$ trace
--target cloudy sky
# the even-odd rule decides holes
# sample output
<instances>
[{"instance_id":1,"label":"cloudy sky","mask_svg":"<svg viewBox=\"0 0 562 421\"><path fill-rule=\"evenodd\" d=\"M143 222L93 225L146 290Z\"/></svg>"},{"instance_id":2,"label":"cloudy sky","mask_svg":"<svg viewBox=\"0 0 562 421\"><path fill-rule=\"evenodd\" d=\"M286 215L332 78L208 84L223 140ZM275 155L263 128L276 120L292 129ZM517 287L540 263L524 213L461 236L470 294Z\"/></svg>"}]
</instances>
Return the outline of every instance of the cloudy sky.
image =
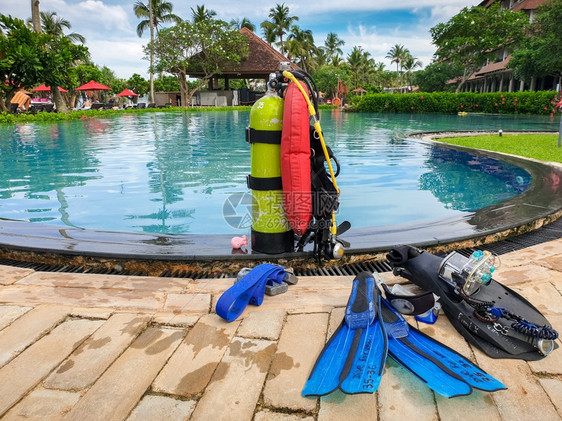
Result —
<instances>
[{"instance_id":1,"label":"cloudy sky","mask_svg":"<svg viewBox=\"0 0 562 421\"><path fill-rule=\"evenodd\" d=\"M384 63L390 71L394 67L385 56L393 45L402 44L425 65L429 63L435 50L428 30L438 23L446 21L463 8L479 4L478 0L378 0L324 0L316 3L300 1L285 1L291 14L299 17L298 25L303 29L311 29L317 45L322 45L327 33L334 32L346 43L343 49L346 56L354 46L360 46L371 54L376 61ZM133 13L134 0L40 0L41 11L53 11L70 22L73 31L84 35L94 63L112 68L118 77L128 78L135 72L147 77L148 63L144 58L142 48L149 38L148 30L140 39L135 32L139 21ZM211 0L196 2L181 0L169 0L174 6L174 13L184 19L191 18L191 9L201 4L216 12L218 18L225 20L248 18L257 28L257 34L262 35L258 25L268 18L269 9L282 2L257 0L234 1L230 0ZM26 19L31 16L30 0L0 0L0 13Z\"/></svg>"}]
</instances>

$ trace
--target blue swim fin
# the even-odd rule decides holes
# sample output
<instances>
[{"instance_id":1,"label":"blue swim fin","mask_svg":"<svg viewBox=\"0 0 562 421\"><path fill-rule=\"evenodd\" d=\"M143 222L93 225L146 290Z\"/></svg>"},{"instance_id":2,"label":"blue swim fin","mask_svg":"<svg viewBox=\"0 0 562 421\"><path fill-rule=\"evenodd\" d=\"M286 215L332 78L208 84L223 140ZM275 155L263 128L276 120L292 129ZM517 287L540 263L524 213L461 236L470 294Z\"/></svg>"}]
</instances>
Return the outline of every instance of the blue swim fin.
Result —
<instances>
[{"instance_id":1,"label":"blue swim fin","mask_svg":"<svg viewBox=\"0 0 562 421\"><path fill-rule=\"evenodd\" d=\"M400 313L395 310L386 299L382 299L382 319L389 337L388 342L388 352L393 359L410 371L423 381L436 392L445 397L453 397L471 394L473 387L488 392L507 389L505 385L482 370L460 354L426 335L408 324Z\"/></svg>"},{"instance_id":2,"label":"blue swim fin","mask_svg":"<svg viewBox=\"0 0 562 421\"><path fill-rule=\"evenodd\" d=\"M371 273L364 272L357 275L353 282L352 291L347 305L344 319L321 353L302 391L302 396L320 396L330 393L339 387L345 394L372 393L378 388L385 365L387 353L387 337L381 317L381 296Z\"/></svg>"}]
</instances>

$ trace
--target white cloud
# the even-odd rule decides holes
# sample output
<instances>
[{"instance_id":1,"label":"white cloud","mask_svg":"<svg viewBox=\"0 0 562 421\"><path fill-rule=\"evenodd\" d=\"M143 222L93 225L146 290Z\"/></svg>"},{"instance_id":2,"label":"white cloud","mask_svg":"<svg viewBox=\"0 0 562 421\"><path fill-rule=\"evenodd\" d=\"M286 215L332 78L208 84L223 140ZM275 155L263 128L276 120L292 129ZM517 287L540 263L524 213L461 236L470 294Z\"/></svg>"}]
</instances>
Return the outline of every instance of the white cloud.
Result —
<instances>
[{"instance_id":1,"label":"white cloud","mask_svg":"<svg viewBox=\"0 0 562 421\"><path fill-rule=\"evenodd\" d=\"M309 3L290 0L284 2L292 14L300 17L299 25L305 28L315 24L314 36L317 44L322 44L328 32L335 31L345 42L344 55L348 54L355 45L359 45L369 52L376 61L385 63L388 70L393 68L385 57L389 49L396 44L403 44L427 66L435 50L429 32L430 28L439 22L446 21L463 8L479 4L479 0L404 0L400 2L393 0L366 1L362 0L325 0L317 7L311 7ZM136 36L136 27L139 21L133 14L133 0L41 0L41 11L54 11L60 16L70 21L73 31L82 34L91 53L92 60L98 65L106 65L116 72L117 76L126 78L137 72L146 77L148 64L141 49L148 39L147 34L141 39ZM256 32L261 35L259 24L268 18L269 10L282 2L249 0L235 3L231 0L205 0L206 9L216 10L218 18L228 21L245 17L251 20L258 28ZM373 25L361 20L365 17L393 11L406 11L415 14L418 18L417 24L411 26L403 25L397 20L391 28ZM31 14L29 0L0 0L0 13L9 14L26 20ZM356 17L347 30L340 28L336 30L322 23L322 19L326 19L344 12L356 12ZM196 8L196 2L185 3L179 0L171 0L174 6L173 12L185 19L191 18L191 7Z\"/></svg>"},{"instance_id":2,"label":"white cloud","mask_svg":"<svg viewBox=\"0 0 562 421\"><path fill-rule=\"evenodd\" d=\"M416 57L422 62L424 67L430 63L434 52L434 48L431 44L431 39L428 33L414 35L414 33L407 33L397 30L390 33L379 33L376 28L363 25L359 25L355 27L349 27L347 33L341 36L348 46L361 46L363 50L368 51L377 62L383 62L388 70L395 70L395 64L391 64L389 59L385 58L388 52L394 45L399 44L404 45Z\"/></svg>"},{"instance_id":3,"label":"white cloud","mask_svg":"<svg viewBox=\"0 0 562 421\"><path fill-rule=\"evenodd\" d=\"M100 38L109 39L126 35L133 35L134 31L129 20L129 13L122 6L116 5L109 5L100 0L86 0L80 1L71 5L65 0L42 0L41 5L41 11L54 11L60 16L65 18L71 23L73 31L84 35L87 39L92 38Z\"/></svg>"},{"instance_id":4,"label":"white cloud","mask_svg":"<svg viewBox=\"0 0 562 421\"><path fill-rule=\"evenodd\" d=\"M148 61L141 59L144 57L143 46L138 39L133 39L118 41L94 40L87 43L91 54L96 64L102 66L104 65L115 71L117 77L128 79L133 73L137 73L144 77L148 76Z\"/></svg>"}]
</instances>

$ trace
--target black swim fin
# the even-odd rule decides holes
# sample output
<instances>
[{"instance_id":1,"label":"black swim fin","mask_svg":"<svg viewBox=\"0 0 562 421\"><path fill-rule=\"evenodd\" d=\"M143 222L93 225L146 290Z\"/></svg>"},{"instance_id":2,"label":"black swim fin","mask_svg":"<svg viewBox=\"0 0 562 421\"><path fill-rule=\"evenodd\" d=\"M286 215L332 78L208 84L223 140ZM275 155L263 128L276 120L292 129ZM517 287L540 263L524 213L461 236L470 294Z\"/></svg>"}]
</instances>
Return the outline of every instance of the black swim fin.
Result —
<instances>
[{"instance_id":1,"label":"black swim fin","mask_svg":"<svg viewBox=\"0 0 562 421\"><path fill-rule=\"evenodd\" d=\"M436 341L408 324L399 312L394 309L387 300L382 299L382 316L388 336L389 356L422 380L430 388L441 395L447 398L471 394L473 387L488 392L507 389L502 383L486 373L457 352Z\"/></svg>"},{"instance_id":2,"label":"black swim fin","mask_svg":"<svg viewBox=\"0 0 562 421\"><path fill-rule=\"evenodd\" d=\"M337 330L323 349L302 391L302 396L320 396L330 393L339 387L345 394L372 393L377 390L383 373L387 355L387 336L381 318L381 297L372 274L368 272L361 272L354 280L351 294L347 305L344 319Z\"/></svg>"},{"instance_id":3,"label":"black swim fin","mask_svg":"<svg viewBox=\"0 0 562 421\"><path fill-rule=\"evenodd\" d=\"M443 272L444 258L407 246L400 246L391 250L387 257L394 269L395 274L405 277L418 286L439 296L443 310L456 330L463 335L468 342L474 345L492 358L506 358L521 359L529 361L541 359L558 346L555 341L558 335L538 309L516 292L492 279L487 280L476 292L469 296L462 294L462 280L447 281L438 274Z\"/></svg>"}]
</instances>

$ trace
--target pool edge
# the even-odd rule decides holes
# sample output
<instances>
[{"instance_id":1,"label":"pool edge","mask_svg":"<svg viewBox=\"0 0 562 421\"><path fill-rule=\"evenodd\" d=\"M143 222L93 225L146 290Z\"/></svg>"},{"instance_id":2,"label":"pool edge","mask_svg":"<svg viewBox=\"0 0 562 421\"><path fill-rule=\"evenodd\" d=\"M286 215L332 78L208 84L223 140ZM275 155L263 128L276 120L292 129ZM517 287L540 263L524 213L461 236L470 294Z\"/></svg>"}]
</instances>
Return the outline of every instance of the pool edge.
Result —
<instances>
[{"instance_id":1,"label":"pool edge","mask_svg":"<svg viewBox=\"0 0 562 421\"><path fill-rule=\"evenodd\" d=\"M317 266L309 253L293 253L281 255L241 254L229 248L231 235L158 235L100 231L51 226L19 221L0 220L0 257L37 262L60 262L97 267L121 267L130 270L134 268L152 274L162 273L162 268L185 268L211 271L233 271L251 262L272 261L287 265ZM448 132L418 132L407 136L417 141L437 143L443 147L474 152L513 163L531 173L533 181L526 191L512 199L462 216L437 220L429 220L408 224L350 230L343 238L352 243L352 247L347 253L343 263L378 260L383 259L386 251L398 244L410 244L435 251L440 250L444 251L490 243L537 229L562 217L562 165L543 162L502 153L462 147L432 140L431 136L453 135L465 135L472 132ZM476 134L496 133L480 131ZM546 196L554 192L549 201ZM549 177L553 183L544 182Z\"/></svg>"}]
</instances>

